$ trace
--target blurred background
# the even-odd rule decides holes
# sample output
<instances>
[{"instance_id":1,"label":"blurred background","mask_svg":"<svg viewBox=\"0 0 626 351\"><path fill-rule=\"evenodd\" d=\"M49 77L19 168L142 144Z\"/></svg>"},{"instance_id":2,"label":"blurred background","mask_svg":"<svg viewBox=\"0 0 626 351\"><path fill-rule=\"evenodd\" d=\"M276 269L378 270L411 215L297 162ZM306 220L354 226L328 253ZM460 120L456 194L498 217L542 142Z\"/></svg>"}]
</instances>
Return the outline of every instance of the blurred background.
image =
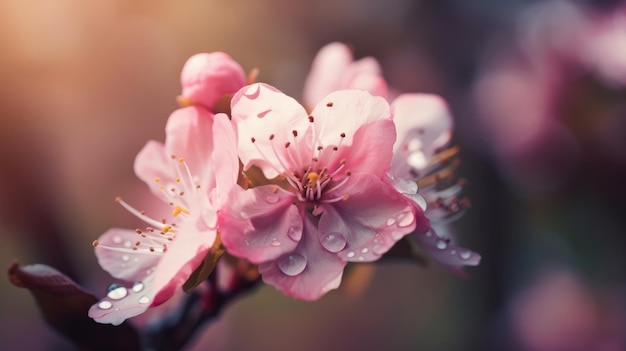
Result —
<instances>
[{"instance_id":1,"label":"blurred background","mask_svg":"<svg viewBox=\"0 0 626 351\"><path fill-rule=\"evenodd\" d=\"M135 227L136 220L112 200L119 194L132 203L146 203L150 192L132 173L133 158L148 139L164 140L163 127L180 91L179 74L185 60L196 52L225 51L247 69L260 68L259 81L271 83L292 96L300 96L308 69L318 48L331 41L350 43L357 57L374 56L380 61L389 84L399 91L439 93L449 102L456 124L454 143L461 146L461 175L469 181L465 191L473 207L455 226L460 244L483 254L480 266L468 269L471 279L462 279L433 264L425 267L399 262L376 265L365 288L351 282L314 303L293 300L266 286L232 304L190 343L188 350L538 350L626 350L626 45L626 8L617 1L435 0L321 0L317 2L217 0L148 1L144 0L3 0L0 4L0 241L0 263L6 267L15 259L23 264L44 263L56 267L100 296L111 280L98 266L90 243L110 227ZM11 286L5 278L0 280L0 345L7 350L72 350L72 346L46 327L28 291Z\"/></svg>"}]
</instances>

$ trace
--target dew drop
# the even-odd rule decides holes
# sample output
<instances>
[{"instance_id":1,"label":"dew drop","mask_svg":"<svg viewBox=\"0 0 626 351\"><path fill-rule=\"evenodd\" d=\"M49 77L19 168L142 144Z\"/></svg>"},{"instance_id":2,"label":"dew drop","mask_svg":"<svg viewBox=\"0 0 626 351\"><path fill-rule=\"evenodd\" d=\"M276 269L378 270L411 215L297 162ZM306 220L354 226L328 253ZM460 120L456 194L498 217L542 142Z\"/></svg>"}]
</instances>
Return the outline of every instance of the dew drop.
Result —
<instances>
[{"instance_id":1,"label":"dew drop","mask_svg":"<svg viewBox=\"0 0 626 351\"><path fill-rule=\"evenodd\" d=\"M396 223L396 219L394 218L388 218L386 222L387 225L390 226L391 226Z\"/></svg>"},{"instance_id":2,"label":"dew drop","mask_svg":"<svg viewBox=\"0 0 626 351\"><path fill-rule=\"evenodd\" d=\"M375 245L372 249L373 253L378 254L376 255L381 255L385 253L386 252L385 248L381 245Z\"/></svg>"},{"instance_id":3,"label":"dew drop","mask_svg":"<svg viewBox=\"0 0 626 351\"><path fill-rule=\"evenodd\" d=\"M109 288L108 290L107 297L113 300L118 300L123 298L127 296L128 292L126 288L122 286L116 284L112 284Z\"/></svg>"},{"instance_id":4,"label":"dew drop","mask_svg":"<svg viewBox=\"0 0 626 351\"><path fill-rule=\"evenodd\" d=\"M130 241L126 241L124 242L124 246L125 248L129 248L134 244Z\"/></svg>"},{"instance_id":5,"label":"dew drop","mask_svg":"<svg viewBox=\"0 0 626 351\"><path fill-rule=\"evenodd\" d=\"M355 255L355 252L351 251L349 252L348 252L346 256L349 258L351 258L355 257L356 253Z\"/></svg>"},{"instance_id":6,"label":"dew drop","mask_svg":"<svg viewBox=\"0 0 626 351\"><path fill-rule=\"evenodd\" d=\"M293 240L297 242L298 242L301 240L302 236L302 228L300 227L290 227L287 233L288 237Z\"/></svg>"},{"instance_id":7,"label":"dew drop","mask_svg":"<svg viewBox=\"0 0 626 351\"><path fill-rule=\"evenodd\" d=\"M146 269L146 275L149 275L153 273L153 270L152 269L148 269L147 271Z\"/></svg>"},{"instance_id":8,"label":"dew drop","mask_svg":"<svg viewBox=\"0 0 626 351\"><path fill-rule=\"evenodd\" d=\"M344 249L346 245L346 239L340 233L336 232L329 232L322 237L321 242L322 246L330 252L335 253L340 251Z\"/></svg>"},{"instance_id":9,"label":"dew drop","mask_svg":"<svg viewBox=\"0 0 626 351\"><path fill-rule=\"evenodd\" d=\"M456 255L456 250L451 250L450 253L452 255Z\"/></svg>"},{"instance_id":10,"label":"dew drop","mask_svg":"<svg viewBox=\"0 0 626 351\"><path fill-rule=\"evenodd\" d=\"M137 257L136 256L133 260L133 262L137 263L138 261L139 263L139 258Z\"/></svg>"},{"instance_id":11,"label":"dew drop","mask_svg":"<svg viewBox=\"0 0 626 351\"><path fill-rule=\"evenodd\" d=\"M144 287L144 286L143 282L135 282L131 288L133 292L137 293L142 291Z\"/></svg>"},{"instance_id":12,"label":"dew drop","mask_svg":"<svg viewBox=\"0 0 626 351\"><path fill-rule=\"evenodd\" d=\"M361 251L361 253L366 254L370 251L369 250L368 248L363 248Z\"/></svg>"},{"instance_id":13,"label":"dew drop","mask_svg":"<svg viewBox=\"0 0 626 351\"><path fill-rule=\"evenodd\" d=\"M105 310L109 309L113 306L111 302L104 300L106 301L102 301L98 304L98 308Z\"/></svg>"},{"instance_id":14,"label":"dew drop","mask_svg":"<svg viewBox=\"0 0 626 351\"><path fill-rule=\"evenodd\" d=\"M359 261L363 261L366 259L362 256L359 256L358 259Z\"/></svg>"},{"instance_id":15,"label":"dew drop","mask_svg":"<svg viewBox=\"0 0 626 351\"><path fill-rule=\"evenodd\" d=\"M275 204L279 202L280 198L278 195L273 194L266 197L265 200L268 204Z\"/></svg>"},{"instance_id":16,"label":"dew drop","mask_svg":"<svg viewBox=\"0 0 626 351\"><path fill-rule=\"evenodd\" d=\"M403 212L405 213L401 213L398 217L398 227L406 227L410 226L413 222L414 220L414 216L412 212Z\"/></svg>"},{"instance_id":17,"label":"dew drop","mask_svg":"<svg viewBox=\"0 0 626 351\"><path fill-rule=\"evenodd\" d=\"M281 243L278 241L277 240L275 237L273 240L272 238L272 241L270 245L274 247L278 247L281 246Z\"/></svg>"},{"instance_id":18,"label":"dew drop","mask_svg":"<svg viewBox=\"0 0 626 351\"><path fill-rule=\"evenodd\" d=\"M119 236L115 236L116 237L113 237L112 241L114 242L112 243L118 244L122 243L122 238Z\"/></svg>"},{"instance_id":19,"label":"dew drop","mask_svg":"<svg viewBox=\"0 0 626 351\"><path fill-rule=\"evenodd\" d=\"M436 247L441 250L443 250L447 248L447 243L443 241L439 240L436 244Z\"/></svg>"},{"instance_id":20,"label":"dew drop","mask_svg":"<svg viewBox=\"0 0 626 351\"><path fill-rule=\"evenodd\" d=\"M303 256L297 253L285 255L277 260L277 264L280 270L285 274L289 276L295 276L303 272L305 268L307 263L307 259Z\"/></svg>"},{"instance_id":21,"label":"dew drop","mask_svg":"<svg viewBox=\"0 0 626 351\"><path fill-rule=\"evenodd\" d=\"M139 297L141 298L137 301L142 304L146 304L150 302L150 298L149 297L144 295L145 296Z\"/></svg>"},{"instance_id":22,"label":"dew drop","mask_svg":"<svg viewBox=\"0 0 626 351\"><path fill-rule=\"evenodd\" d=\"M460 253L460 257L465 260L470 258L471 256L471 252L469 251L461 251Z\"/></svg>"},{"instance_id":23,"label":"dew drop","mask_svg":"<svg viewBox=\"0 0 626 351\"><path fill-rule=\"evenodd\" d=\"M122 259L124 262L128 262L130 259L131 258L127 255L123 255L122 258Z\"/></svg>"}]
</instances>

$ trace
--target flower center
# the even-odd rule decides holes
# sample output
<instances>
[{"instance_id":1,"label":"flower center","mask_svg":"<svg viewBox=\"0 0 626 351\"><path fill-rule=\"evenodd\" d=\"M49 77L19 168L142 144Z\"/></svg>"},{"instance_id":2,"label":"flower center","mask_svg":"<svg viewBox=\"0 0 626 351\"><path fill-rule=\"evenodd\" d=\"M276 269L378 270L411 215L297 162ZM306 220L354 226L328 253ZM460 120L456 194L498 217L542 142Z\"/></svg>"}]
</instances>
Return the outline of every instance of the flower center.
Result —
<instances>
[{"instance_id":1,"label":"flower center","mask_svg":"<svg viewBox=\"0 0 626 351\"><path fill-rule=\"evenodd\" d=\"M315 134L315 128L311 128L312 143L308 144L298 138L298 130L293 130L290 137L282 149L276 146L275 135L271 134L269 138L273 159L268 158L256 143L256 139L252 136L251 141L256 147L260 155L279 173L285 178L290 185L290 189L276 188L275 192L282 191L294 194L300 202L317 204L322 203L330 203L347 200L349 195L343 188L350 179L351 173L346 167L347 160L340 156L342 152L340 148L346 133L340 133L337 145L323 146ZM311 126L314 121L314 117L308 116Z\"/></svg>"},{"instance_id":2,"label":"flower center","mask_svg":"<svg viewBox=\"0 0 626 351\"><path fill-rule=\"evenodd\" d=\"M121 246L102 245L97 239L92 244L99 247L119 252L154 254L162 254L166 252L169 243L175 240L178 232L176 221L169 221L165 218L158 220L148 215L143 210L138 210L120 197L116 197L115 201L136 217L148 224L146 228L138 228L134 231L139 235L134 243L127 241ZM171 216L183 222L189 215L192 208L198 208L200 200L200 185L196 183L190 170L184 159L172 155L171 159L174 163L177 176L170 184L163 184L159 185L168 204L172 207ZM154 178L155 183L164 183L160 178ZM122 244L116 242L112 244Z\"/></svg>"}]
</instances>

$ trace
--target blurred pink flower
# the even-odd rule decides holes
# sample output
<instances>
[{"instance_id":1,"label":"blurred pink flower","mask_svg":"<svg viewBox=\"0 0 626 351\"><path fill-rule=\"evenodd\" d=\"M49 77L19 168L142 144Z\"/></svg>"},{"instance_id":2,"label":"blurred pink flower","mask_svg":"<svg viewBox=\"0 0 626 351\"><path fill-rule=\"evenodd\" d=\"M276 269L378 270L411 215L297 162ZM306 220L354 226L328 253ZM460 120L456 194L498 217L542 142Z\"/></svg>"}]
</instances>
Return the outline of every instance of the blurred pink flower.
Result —
<instances>
[{"instance_id":1,"label":"blurred pink flower","mask_svg":"<svg viewBox=\"0 0 626 351\"><path fill-rule=\"evenodd\" d=\"M172 222L151 217L137 210L119 198L117 202L150 226L144 229L129 230L114 228L103 234L94 244L99 264L114 277L135 283L129 288L119 285L113 285L105 298L90 308L89 315L100 323L120 324L126 319L144 312L148 307L157 306L168 300L184 283L203 259L216 238L217 211L225 202L227 193L236 182L238 170L238 162L235 152L236 138L231 123L225 114L214 115L200 107L191 106L175 111L170 117L167 124L165 145L155 141L148 142L138 155L135 162L135 172L150 188L155 195L172 207Z\"/></svg>"},{"instance_id":2,"label":"blurred pink flower","mask_svg":"<svg viewBox=\"0 0 626 351\"><path fill-rule=\"evenodd\" d=\"M363 89L376 96L381 96L391 102L391 112L396 129L397 137L393 150L393 156L390 170L397 190L410 198L423 209L432 226L429 231L417 231L413 236L423 249L437 262L459 273L463 265L478 265L481 256L469 250L453 245L450 231L445 225L461 216L466 208L461 199L462 184L454 179L453 171L456 166L450 159L456 155L456 149L452 148L444 151L452 136L453 122L452 116L444 99L434 94L412 93L399 94L392 100L388 95L388 86L384 78L378 61L370 56L355 61L349 46L335 41L323 47L316 56L306 82L303 95L306 103L312 106L320 101L327 94L338 89ZM425 184L418 190L417 183Z\"/></svg>"},{"instance_id":3,"label":"blurred pink flower","mask_svg":"<svg viewBox=\"0 0 626 351\"><path fill-rule=\"evenodd\" d=\"M258 265L265 282L274 285L288 295L307 300L317 299L330 290L339 287L344 266L349 262L375 261L405 235L416 229L425 231L429 225L421 209L395 190L388 175L395 133L388 104L381 98L360 90L337 91L322 98L310 115L296 101L269 85L254 84L239 91L232 100L232 116L239 133L239 154L245 170L255 166L261 169L270 183L245 190L236 187L231 192L227 207L219 215L219 224L223 242L231 254L245 258Z\"/></svg>"}]
</instances>

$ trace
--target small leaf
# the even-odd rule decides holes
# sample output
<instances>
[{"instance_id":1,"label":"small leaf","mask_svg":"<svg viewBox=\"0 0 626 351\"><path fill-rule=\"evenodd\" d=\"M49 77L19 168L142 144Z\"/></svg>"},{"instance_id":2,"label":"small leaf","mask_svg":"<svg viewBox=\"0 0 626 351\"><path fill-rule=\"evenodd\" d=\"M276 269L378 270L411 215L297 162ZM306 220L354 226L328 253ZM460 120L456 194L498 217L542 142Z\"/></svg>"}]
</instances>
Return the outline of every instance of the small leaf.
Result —
<instances>
[{"instance_id":1,"label":"small leaf","mask_svg":"<svg viewBox=\"0 0 626 351\"><path fill-rule=\"evenodd\" d=\"M140 350L140 345L138 335L135 329L126 323L117 327L97 323L87 316L89 308L98 301L96 297L87 292L68 277L47 265L37 264L21 266L16 262L12 262L8 270L8 276L11 283L17 287L29 289L35 299L42 314L48 324L67 338L82 348L90 350L118 350L129 351Z\"/></svg>"},{"instance_id":2,"label":"small leaf","mask_svg":"<svg viewBox=\"0 0 626 351\"><path fill-rule=\"evenodd\" d=\"M214 270L221 257L226 250L225 249L221 242L220 236L218 235L212 247L210 248L202 262L194 271L183 285L183 289L186 293L190 292L204 281L205 281Z\"/></svg>"}]
</instances>

